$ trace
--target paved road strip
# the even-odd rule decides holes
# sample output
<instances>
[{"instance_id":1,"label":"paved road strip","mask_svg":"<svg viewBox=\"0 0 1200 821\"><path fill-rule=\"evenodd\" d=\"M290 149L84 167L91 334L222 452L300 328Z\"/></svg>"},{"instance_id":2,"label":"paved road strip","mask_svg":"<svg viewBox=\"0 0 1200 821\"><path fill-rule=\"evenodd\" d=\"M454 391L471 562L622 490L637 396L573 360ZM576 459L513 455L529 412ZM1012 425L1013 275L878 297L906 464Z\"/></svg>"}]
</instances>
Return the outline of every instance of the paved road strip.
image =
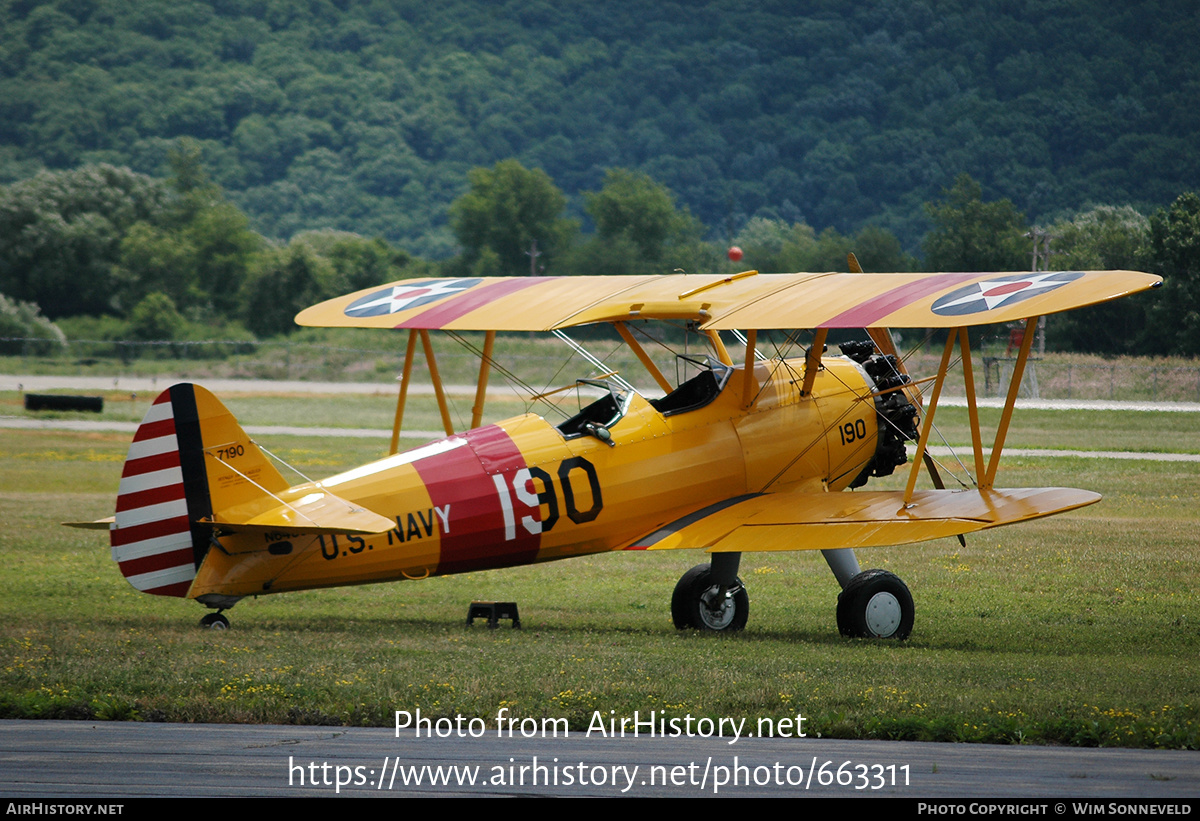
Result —
<instances>
[{"instance_id":1,"label":"paved road strip","mask_svg":"<svg viewBox=\"0 0 1200 821\"><path fill-rule=\"evenodd\" d=\"M1108 451L1093 451L1017 448L1004 448L1005 456L1038 457L1061 457L1180 462L1200 462L1200 454ZM0 416L0 429L31 430L60 430L80 432L116 432L133 434L138 424L132 422L75 420L41 420L22 417ZM251 436L310 436L336 438L360 438L389 439L392 431L380 429L246 425L245 429ZM402 438L426 441L441 438L443 432L430 430L404 430ZM930 453L936 457L952 457L954 453L950 447L930 447ZM958 456L963 459L970 457L970 446L964 446L957 449ZM910 446L910 457L914 448Z\"/></svg>"},{"instance_id":2,"label":"paved road strip","mask_svg":"<svg viewBox=\"0 0 1200 821\"><path fill-rule=\"evenodd\" d=\"M148 377L120 376L22 375L0 374L0 391L17 391L34 392L56 390L89 391L123 391L156 393L183 379ZM250 379L200 379L196 382L218 395L225 393L278 393L361 394L394 397L398 390L395 382L374 383L285 381ZM1063 410L1157 411L1200 413L1200 403L1096 400L1031 399L1022 397L1017 404L1018 409ZM515 389L499 382L489 385L489 396L525 397ZM444 385L446 392L458 396L474 396L475 385ZM965 397L942 396L939 404L954 407L966 407ZM1004 403L1003 397L981 398L977 401L980 407L1001 408ZM417 382L410 387L410 392L418 394L433 394L432 385Z\"/></svg>"}]
</instances>

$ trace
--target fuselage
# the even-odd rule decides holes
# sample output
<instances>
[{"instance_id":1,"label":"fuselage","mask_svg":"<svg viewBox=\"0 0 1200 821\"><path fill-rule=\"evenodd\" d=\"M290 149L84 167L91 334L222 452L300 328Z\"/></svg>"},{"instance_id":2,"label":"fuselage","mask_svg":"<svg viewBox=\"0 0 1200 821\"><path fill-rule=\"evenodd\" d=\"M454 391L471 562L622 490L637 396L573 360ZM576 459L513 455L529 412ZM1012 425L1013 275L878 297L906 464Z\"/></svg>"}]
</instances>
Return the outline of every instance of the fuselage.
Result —
<instances>
[{"instance_id":1,"label":"fuselage","mask_svg":"<svg viewBox=\"0 0 1200 821\"><path fill-rule=\"evenodd\" d=\"M877 424L870 378L851 360L826 357L808 396L802 395L804 362L797 360L759 362L749 384L737 369L711 400L698 407L663 411L638 394L630 393L604 427L608 439L553 424L530 413L429 443L317 482L294 486L279 496L286 503L323 489L396 522L392 531L371 535L236 532L216 537L221 550L210 549L197 573L188 597L243 596L312 588L408 579L541 562L626 548L643 535L703 507L741 495L791 489L817 492L842 490L861 473L876 452Z\"/></svg>"}]
</instances>

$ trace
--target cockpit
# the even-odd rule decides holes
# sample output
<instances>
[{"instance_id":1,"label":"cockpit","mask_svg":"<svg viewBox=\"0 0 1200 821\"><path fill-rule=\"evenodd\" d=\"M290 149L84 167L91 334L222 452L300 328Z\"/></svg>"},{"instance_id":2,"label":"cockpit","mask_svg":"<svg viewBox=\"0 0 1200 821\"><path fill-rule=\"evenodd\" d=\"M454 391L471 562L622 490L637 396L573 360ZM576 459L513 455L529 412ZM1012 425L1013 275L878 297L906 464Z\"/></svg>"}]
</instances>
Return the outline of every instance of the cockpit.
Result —
<instances>
[{"instance_id":1,"label":"cockpit","mask_svg":"<svg viewBox=\"0 0 1200 821\"><path fill-rule=\"evenodd\" d=\"M734 369L707 355L682 354L677 356L677 370L681 375L691 371L699 371L678 383L677 387L662 397L649 400L649 404L665 417L681 414L701 408L715 400L729 380ZM557 426L558 430L568 439L590 434L611 445L610 429L625 415L634 392L617 383L596 379L578 379L575 387L600 389L606 392L603 396L584 407L576 414Z\"/></svg>"},{"instance_id":2,"label":"cockpit","mask_svg":"<svg viewBox=\"0 0 1200 821\"><path fill-rule=\"evenodd\" d=\"M698 409L709 404L717 397L728 381L733 368L705 355L681 355L677 356L677 366L682 369L697 369L699 372L682 382L672 391L661 398L650 400L650 404L665 417Z\"/></svg>"}]
</instances>

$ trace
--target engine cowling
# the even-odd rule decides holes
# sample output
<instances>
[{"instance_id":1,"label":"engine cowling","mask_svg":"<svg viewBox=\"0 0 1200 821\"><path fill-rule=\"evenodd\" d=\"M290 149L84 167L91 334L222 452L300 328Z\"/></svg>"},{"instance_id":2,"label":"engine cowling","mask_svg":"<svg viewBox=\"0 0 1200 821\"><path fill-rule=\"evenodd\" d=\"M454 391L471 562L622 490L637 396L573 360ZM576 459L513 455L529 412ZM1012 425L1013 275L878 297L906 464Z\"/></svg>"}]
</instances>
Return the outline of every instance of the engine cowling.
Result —
<instances>
[{"instance_id":1,"label":"engine cowling","mask_svg":"<svg viewBox=\"0 0 1200 821\"><path fill-rule=\"evenodd\" d=\"M896 467L906 464L908 460L905 442L918 440L919 414L902 388L912 380L901 371L895 356L890 354L880 354L871 341L854 341L839 345L843 354L860 365L873 382L876 392L875 403L878 425L877 445L874 457L848 487L854 488L864 486L869 478L892 475Z\"/></svg>"}]
</instances>

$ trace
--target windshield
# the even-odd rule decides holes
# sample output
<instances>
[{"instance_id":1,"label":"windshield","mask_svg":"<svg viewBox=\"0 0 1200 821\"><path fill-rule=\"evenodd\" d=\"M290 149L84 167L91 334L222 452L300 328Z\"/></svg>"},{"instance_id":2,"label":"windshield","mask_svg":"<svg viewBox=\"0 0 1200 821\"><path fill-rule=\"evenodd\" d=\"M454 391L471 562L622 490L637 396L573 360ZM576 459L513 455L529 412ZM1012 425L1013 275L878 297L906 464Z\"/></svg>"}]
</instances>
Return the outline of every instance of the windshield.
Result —
<instances>
[{"instance_id":1,"label":"windshield","mask_svg":"<svg viewBox=\"0 0 1200 821\"><path fill-rule=\"evenodd\" d=\"M699 369L699 372L679 383L675 389L662 398L651 400L650 404L665 416L669 416L701 408L712 402L719 394L726 384L733 369L726 365L706 355L678 355L677 360L677 371L685 375L691 370Z\"/></svg>"},{"instance_id":2,"label":"windshield","mask_svg":"<svg viewBox=\"0 0 1200 821\"><path fill-rule=\"evenodd\" d=\"M596 435L606 442L610 439L598 434L600 430L606 431L618 422L627 411L633 392L611 382L595 379L578 379L575 386L580 389L589 388L598 389L605 392L602 397L581 409L578 413L557 426L558 430L568 439L586 435Z\"/></svg>"}]
</instances>

